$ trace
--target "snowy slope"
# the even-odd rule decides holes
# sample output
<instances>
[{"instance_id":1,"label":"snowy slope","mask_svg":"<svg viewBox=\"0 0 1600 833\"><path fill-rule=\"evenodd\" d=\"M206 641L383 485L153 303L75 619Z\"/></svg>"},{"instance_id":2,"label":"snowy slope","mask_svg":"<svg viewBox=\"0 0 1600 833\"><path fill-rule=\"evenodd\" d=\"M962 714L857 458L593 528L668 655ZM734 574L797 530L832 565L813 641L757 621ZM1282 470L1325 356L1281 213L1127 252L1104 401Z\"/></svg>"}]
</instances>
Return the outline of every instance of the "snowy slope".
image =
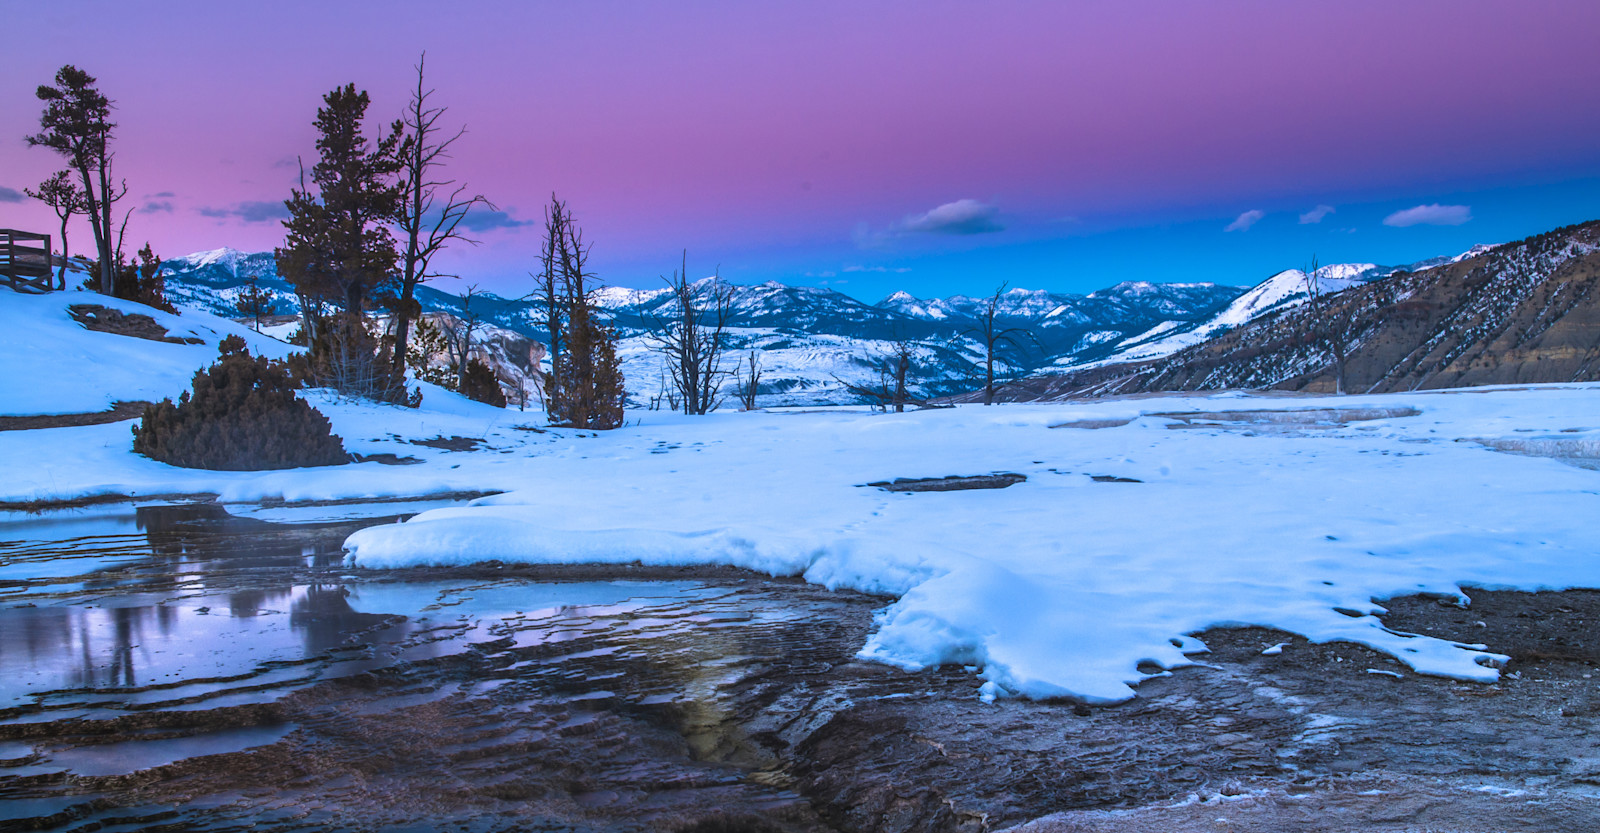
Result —
<instances>
[{"instance_id":1,"label":"snowy slope","mask_svg":"<svg viewBox=\"0 0 1600 833\"><path fill-rule=\"evenodd\" d=\"M1145 331L1122 340L1107 355L1092 357L1080 352L1057 358L1053 363L1053 369L1059 371L1083 369L1124 362L1138 362L1164 357L1200 343L1261 316L1304 303L1310 295L1306 272L1298 269L1288 269L1275 274L1240 295L1211 317L1200 321L1164 321ZM1357 284L1380 279L1403 269L1421 268L1420 266L1388 268L1369 263L1347 263L1322 266L1315 271L1315 285L1319 294L1336 293ZM1454 261L1470 256L1470 252L1447 260ZM1472 251L1488 248L1479 246Z\"/></svg>"},{"instance_id":2,"label":"snowy slope","mask_svg":"<svg viewBox=\"0 0 1600 833\"><path fill-rule=\"evenodd\" d=\"M255 353L281 359L293 348L225 319L198 311L176 316L135 303L87 292L72 291L42 295L23 295L0 289L0 330L5 359L0 365L0 415L49 415L105 411L118 401L158 400L175 396L189 387L193 373L216 360L218 342L228 335L241 335ZM68 308L74 304L87 304L150 317L173 337L201 339L202 344L181 344L148 340L88 330L72 318Z\"/></svg>"}]
</instances>

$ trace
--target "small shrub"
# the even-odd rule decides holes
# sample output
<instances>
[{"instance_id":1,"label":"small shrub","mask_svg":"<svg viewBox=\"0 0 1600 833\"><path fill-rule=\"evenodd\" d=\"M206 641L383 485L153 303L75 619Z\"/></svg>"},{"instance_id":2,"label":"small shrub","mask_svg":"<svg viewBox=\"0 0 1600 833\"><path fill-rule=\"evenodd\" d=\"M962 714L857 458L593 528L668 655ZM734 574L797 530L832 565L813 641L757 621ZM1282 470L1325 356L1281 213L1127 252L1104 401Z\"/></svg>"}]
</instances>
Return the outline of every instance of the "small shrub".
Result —
<instances>
[{"instance_id":1,"label":"small shrub","mask_svg":"<svg viewBox=\"0 0 1600 833\"><path fill-rule=\"evenodd\" d=\"M241 338L232 335L221 342L219 361L194 375L191 392L184 392L176 403L169 399L146 408L140 425L133 427L134 452L177 466L216 470L259 470L342 464L350 459L338 437L331 434L329 420L308 403L295 397L295 384L283 363L249 355Z\"/></svg>"},{"instance_id":2,"label":"small shrub","mask_svg":"<svg viewBox=\"0 0 1600 833\"><path fill-rule=\"evenodd\" d=\"M460 392L470 399L497 407L506 407L507 400L494 372L488 365L475 357L468 361L461 381Z\"/></svg>"},{"instance_id":3,"label":"small shrub","mask_svg":"<svg viewBox=\"0 0 1600 833\"><path fill-rule=\"evenodd\" d=\"M148 243L137 254L137 262L122 263L120 257L113 273L113 297L137 302L174 314L179 314L165 296L165 276L160 272L161 261ZM82 287L90 291L99 291L99 265L95 262Z\"/></svg>"}]
</instances>

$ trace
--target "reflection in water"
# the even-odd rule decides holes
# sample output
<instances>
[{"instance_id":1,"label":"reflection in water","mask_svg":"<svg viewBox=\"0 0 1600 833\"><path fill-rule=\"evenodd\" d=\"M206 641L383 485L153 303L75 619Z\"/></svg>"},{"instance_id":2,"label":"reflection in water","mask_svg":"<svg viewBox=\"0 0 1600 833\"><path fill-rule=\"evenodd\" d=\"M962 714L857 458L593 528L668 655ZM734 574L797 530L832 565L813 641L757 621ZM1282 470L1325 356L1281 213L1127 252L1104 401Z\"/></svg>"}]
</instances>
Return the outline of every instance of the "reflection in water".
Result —
<instances>
[{"instance_id":1,"label":"reflection in water","mask_svg":"<svg viewBox=\"0 0 1600 833\"><path fill-rule=\"evenodd\" d=\"M339 570L339 548L353 524L285 525L231 516L220 506L139 507L135 531L43 543L0 534L0 571L14 582L0 586L0 737L27 738L25 752L0 756L0 801L10 800L8 776L72 772L74 779L38 784L14 797L50 801L96 787L95 779L263 745L302 751L310 745L302 787L248 781L218 788L219 808L250 787L286 790L283 807L315 802L332 812L358 800L344 774L380 758L401 782L371 787L384 796L428 792L438 785L519 782L507 797L565 790L635 794L639 783L719 785L734 783L720 770L677 769L655 756L674 746L635 740L667 727L685 742L688 761L766 770L773 762L746 738L727 701L727 690L758 667L789 663L847 603L866 621L860 601L803 604L770 589L680 581L534 582L518 578L401 580ZM314 818L293 815L276 818L285 829L316 829ZM446 779L426 761L451 749Z\"/></svg>"},{"instance_id":2,"label":"reflection in water","mask_svg":"<svg viewBox=\"0 0 1600 833\"><path fill-rule=\"evenodd\" d=\"M0 548L9 597L30 600L25 607L0 607L0 709L16 706L42 691L131 689L181 679L184 669L153 658L153 653L181 646L180 657L190 659L227 648L218 644L262 636L227 620L257 617L290 606L292 597L303 596L289 626L300 633L305 655L339 644L343 628L371 626L373 621L320 615L330 605L352 614L340 597L344 589L321 578L326 569L337 565L342 542L352 528L350 523L289 527L231 515L216 503L136 507L135 526L142 534L96 535L46 544L14 539ZM199 667L238 674L238 663L201 663ZM264 646L275 659L279 640L269 638ZM81 559L84 572L61 568ZM240 654L249 656L255 646L232 646Z\"/></svg>"}]
</instances>

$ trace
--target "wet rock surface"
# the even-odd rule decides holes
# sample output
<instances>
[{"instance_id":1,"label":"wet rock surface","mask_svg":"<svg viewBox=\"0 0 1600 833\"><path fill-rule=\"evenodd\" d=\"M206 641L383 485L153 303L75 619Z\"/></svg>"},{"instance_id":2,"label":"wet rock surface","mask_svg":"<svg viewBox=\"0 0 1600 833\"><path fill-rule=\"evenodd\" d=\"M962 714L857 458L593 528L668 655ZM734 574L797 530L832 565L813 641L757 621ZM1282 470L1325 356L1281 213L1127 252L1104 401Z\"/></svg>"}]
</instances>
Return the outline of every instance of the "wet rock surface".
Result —
<instances>
[{"instance_id":1,"label":"wet rock surface","mask_svg":"<svg viewBox=\"0 0 1600 833\"><path fill-rule=\"evenodd\" d=\"M1512 658L1498 685L1419 677L1391 658L1351 644L1318 645L1259 627L1208 630L1196 664L1144 682L1135 700L1112 706L1007 700L982 704L973 671L953 666L915 674L853 660L886 600L730 571L501 567L361 573L339 567L337 545L361 520L289 525L232 517L213 508L146 511L142 531L30 543L1 534L0 555L0 830L414 830L954 831L1417 830L1600 830L1600 647L1593 638L1600 592L1523 593L1468 590L1471 606L1426 597L1385 601L1389 628L1485 645Z\"/></svg>"}]
</instances>

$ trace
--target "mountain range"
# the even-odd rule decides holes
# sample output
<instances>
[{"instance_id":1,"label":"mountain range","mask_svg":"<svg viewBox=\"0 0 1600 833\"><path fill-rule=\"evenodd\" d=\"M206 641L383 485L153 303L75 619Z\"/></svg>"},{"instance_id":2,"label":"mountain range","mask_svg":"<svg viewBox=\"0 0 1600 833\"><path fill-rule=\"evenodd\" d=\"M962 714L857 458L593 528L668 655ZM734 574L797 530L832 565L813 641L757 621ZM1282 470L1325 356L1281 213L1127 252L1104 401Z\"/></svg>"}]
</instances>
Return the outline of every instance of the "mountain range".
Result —
<instances>
[{"instance_id":1,"label":"mountain range","mask_svg":"<svg viewBox=\"0 0 1600 833\"><path fill-rule=\"evenodd\" d=\"M1345 393L1386 392L1488 385L1600 381L1600 220L1558 229L1497 247L1478 247L1457 257L1439 259L1357 282L1308 304L1282 305L1170 353L1114 363L1068 368L1062 373L1015 381L998 392L1006 400L1042 400L1161 391L1249 388L1325 393L1339 387L1341 365ZM1261 289L1264 298L1272 293L1270 280L1238 301Z\"/></svg>"},{"instance_id":2,"label":"mountain range","mask_svg":"<svg viewBox=\"0 0 1600 833\"><path fill-rule=\"evenodd\" d=\"M849 402L855 399L846 385L876 386L884 362L897 342L914 342L913 393L920 397L952 396L974 388L984 353L976 332L991 298L959 295L924 300L902 290L872 305L831 289L771 283L730 286L729 364L754 350L763 369L760 403L767 406ZM1008 378L1081 372L1088 369L1155 360L1197 345L1260 317L1300 304L1308 297L1308 282L1301 271L1286 269L1249 288L1203 283L1124 282L1085 295L1010 288L996 297L996 328L1017 331L997 347L999 372ZM291 286L278 275L273 255L223 248L164 261L167 295L174 305L236 316L240 292L251 282L271 296L274 314L297 315L299 305ZM619 355L632 402L645 405L657 400L665 379L662 358L650 348L653 323L673 305L669 291L606 287L593 295L619 332ZM470 313L498 332L545 343L539 303L484 293L470 298ZM1441 262L1456 262L1470 254L1402 267L1383 267L1366 263L1329 265L1315 271L1318 291L1330 293ZM416 295L424 311L463 317L469 313L467 299L424 284Z\"/></svg>"}]
</instances>

